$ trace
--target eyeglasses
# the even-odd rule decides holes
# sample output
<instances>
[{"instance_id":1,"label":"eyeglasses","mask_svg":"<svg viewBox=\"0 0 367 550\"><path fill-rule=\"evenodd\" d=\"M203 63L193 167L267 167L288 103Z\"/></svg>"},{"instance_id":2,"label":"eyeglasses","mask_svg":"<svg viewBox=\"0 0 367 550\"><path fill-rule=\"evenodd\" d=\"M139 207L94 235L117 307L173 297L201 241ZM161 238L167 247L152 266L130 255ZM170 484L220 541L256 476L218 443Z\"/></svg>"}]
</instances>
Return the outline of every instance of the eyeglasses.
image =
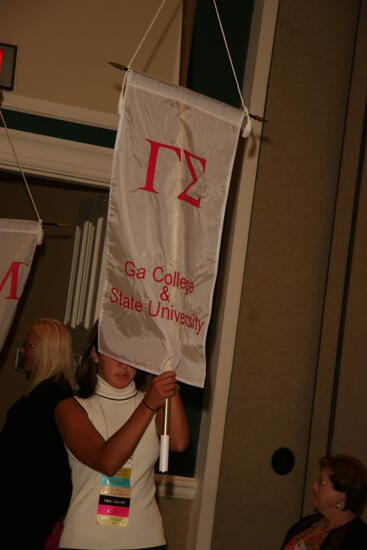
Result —
<instances>
[{"instance_id":1,"label":"eyeglasses","mask_svg":"<svg viewBox=\"0 0 367 550\"><path fill-rule=\"evenodd\" d=\"M35 348L36 346L37 345L30 343L26 338L22 343L20 347L26 349L31 348Z\"/></svg>"}]
</instances>

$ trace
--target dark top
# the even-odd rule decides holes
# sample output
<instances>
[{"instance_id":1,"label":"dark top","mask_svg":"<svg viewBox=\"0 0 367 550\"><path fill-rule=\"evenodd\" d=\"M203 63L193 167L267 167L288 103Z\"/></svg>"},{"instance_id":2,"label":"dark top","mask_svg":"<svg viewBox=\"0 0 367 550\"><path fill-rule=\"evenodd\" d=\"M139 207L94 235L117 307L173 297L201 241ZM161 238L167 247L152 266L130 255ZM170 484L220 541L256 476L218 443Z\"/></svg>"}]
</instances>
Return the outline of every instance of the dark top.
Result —
<instances>
[{"instance_id":1,"label":"dark top","mask_svg":"<svg viewBox=\"0 0 367 550\"><path fill-rule=\"evenodd\" d=\"M32 548L41 550L56 521L64 515L67 509L71 494L71 475L65 448L57 427L54 415L57 404L62 400L72 395L72 390L66 382L51 378L40 383L27 397L23 396L9 409L4 427L0 433L0 470L2 490L0 494L0 514L2 526L0 534L0 546L2 550L17 548Z\"/></svg>"},{"instance_id":2,"label":"dark top","mask_svg":"<svg viewBox=\"0 0 367 550\"><path fill-rule=\"evenodd\" d=\"M324 540L319 550L367 550L367 525L358 517L353 520L330 532ZM286 544L296 535L309 528L323 517L321 514L314 514L303 518L289 529L285 539L281 548L285 548Z\"/></svg>"}]
</instances>

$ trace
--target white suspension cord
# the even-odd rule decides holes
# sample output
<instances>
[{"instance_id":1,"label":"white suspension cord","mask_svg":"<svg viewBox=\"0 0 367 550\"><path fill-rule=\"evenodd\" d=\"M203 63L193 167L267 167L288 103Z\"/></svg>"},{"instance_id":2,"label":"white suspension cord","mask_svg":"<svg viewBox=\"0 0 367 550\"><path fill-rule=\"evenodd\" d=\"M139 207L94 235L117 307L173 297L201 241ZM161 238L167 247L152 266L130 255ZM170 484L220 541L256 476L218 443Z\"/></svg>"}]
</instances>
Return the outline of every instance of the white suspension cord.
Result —
<instances>
[{"instance_id":1,"label":"white suspension cord","mask_svg":"<svg viewBox=\"0 0 367 550\"><path fill-rule=\"evenodd\" d=\"M39 222L43 222L42 221L40 217L34 200L24 173L17 155L11 139L9 134L8 129L3 116L2 110L0 108L0 115L6 134L13 152L15 158L22 176L30 199L36 215Z\"/></svg>"},{"instance_id":2,"label":"white suspension cord","mask_svg":"<svg viewBox=\"0 0 367 550\"><path fill-rule=\"evenodd\" d=\"M137 48L130 61L127 67L130 68L136 57L139 51L147 37L161 11L167 0L163 0L155 15L152 20L143 37Z\"/></svg>"},{"instance_id":3,"label":"white suspension cord","mask_svg":"<svg viewBox=\"0 0 367 550\"><path fill-rule=\"evenodd\" d=\"M248 109L245 105L241 90L231 56L228 45L223 26L221 20L219 12L217 6L216 0L213 0L213 2L217 17L220 28L227 53L232 70L238 92L245 115L247 118L247 123L243 131L243 136L246 137L251 133L251 123Z\"/></svg>"},{"instance_id":4,"label":"white suspension cord","mask_svg":"<svg viewBox=\"0 0 367 550\"><path fill-rule=\"evenodd\" d=\"M248 137L251 132L251 118L248 109L245 104L232 59L222 23L217 5L216 0L213 0L214 7L221 32L231 67L233 75L246 119L246 124L242 131L243 137ZM163 0L146 31L139 44L129 63L126 67L117 63L111 62L109 63L117 69L124 70L130 69L134 61L154 24L163 8L167 0ZM255 119L261 119L253 115Z\"/></svg>"}]
</instances>

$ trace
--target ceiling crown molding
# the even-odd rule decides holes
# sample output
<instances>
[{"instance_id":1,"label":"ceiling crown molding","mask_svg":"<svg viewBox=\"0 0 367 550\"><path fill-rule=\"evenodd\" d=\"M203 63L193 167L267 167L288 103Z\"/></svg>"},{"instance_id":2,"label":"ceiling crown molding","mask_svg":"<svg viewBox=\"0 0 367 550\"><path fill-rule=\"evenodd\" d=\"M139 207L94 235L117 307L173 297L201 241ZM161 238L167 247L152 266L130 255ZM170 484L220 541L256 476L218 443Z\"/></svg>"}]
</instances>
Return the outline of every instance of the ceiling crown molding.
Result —
<instances>
[{"instance_id":1,"label":"ceiling crown molding","mask_svg":"<svg viewBox=\"0 0 367 550\"><path fill-rule=\"evenodd\" d=\"M81 124L104 128L108 129L117 130L118 118L117 114L103 112L77 107L70 105L62 104L19 95L9 92L3 91L3 97L2 108L24 113L32 114Z\"/></svg>"},{"instance_id":2,"label":"ceiling crown molding","mask_svg":"<svg viewBox=\"0 0 367 550\"><path fill-rule=\"evenodd\" d=\"M110 182L113 151L112 147L82 143L74 139L65 139L53 136L42 135L37 133L37 123L35 122L34 131L8 128L11 141L24 173L47 178L101 187L108 187ZM55 125L58 120L83 126L87 134L89 126L92 131L96 128L105 129L109 134L117 129L118 116L91 110L39 100L10 93L5 93L1 109L29 115L40 116L46 118L50 126ZM19 171L18 164L4 128L0 128L0 169L15 172Z\"/></svg>"}]
</instances>

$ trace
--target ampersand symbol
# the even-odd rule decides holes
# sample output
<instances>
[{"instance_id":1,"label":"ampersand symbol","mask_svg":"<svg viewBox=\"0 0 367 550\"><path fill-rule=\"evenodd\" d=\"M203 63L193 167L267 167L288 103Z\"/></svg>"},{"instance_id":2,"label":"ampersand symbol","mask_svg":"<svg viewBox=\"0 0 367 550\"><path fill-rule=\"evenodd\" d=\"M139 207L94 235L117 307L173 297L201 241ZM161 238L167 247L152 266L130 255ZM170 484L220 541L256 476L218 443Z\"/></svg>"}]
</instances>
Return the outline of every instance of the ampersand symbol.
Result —
<instances>
[{"instance_id":1,"label":"ampersand symbol","mask_svg":"<svg viewBox=\"0 0 367 550\"><path fill-rule=\"evenodd\" d=\"M168 288L168 286L164 285L162 291L160 295L161 300L168 301L169 301Z\"/></svg>"}]
</instances>

